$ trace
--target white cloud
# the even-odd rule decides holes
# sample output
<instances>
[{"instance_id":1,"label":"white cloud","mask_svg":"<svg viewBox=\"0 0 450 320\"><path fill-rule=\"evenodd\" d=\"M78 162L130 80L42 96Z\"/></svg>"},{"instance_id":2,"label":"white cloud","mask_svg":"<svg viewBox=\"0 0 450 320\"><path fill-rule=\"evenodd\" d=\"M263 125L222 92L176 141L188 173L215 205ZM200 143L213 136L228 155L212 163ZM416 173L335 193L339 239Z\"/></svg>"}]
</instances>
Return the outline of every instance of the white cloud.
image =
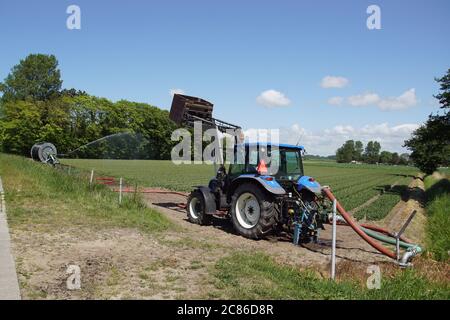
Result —
<instances>
[{"instance_id":1,"label":"white cloud","mask_svg":"<svg viewBox=\"0 0 450 320\"><path fill-rule=\"evenodd\" d=\"M352 106L356 106L357 107L362 106L373 105L379 102L380 98L377 94L373 93L363 93L365 94L351 96L347 98L347 102Z\"/></svg>"},{"instance_id":2,"label":"white cloud","mask_svg":"<svg viewBox=\"0 0 450 320\"><path fill-rule=\"evenodd\" d=\"M332 97L328 99L328 104L333 105L342 105L343 101L344 103L344 98L339 96L335 96L337 97Z\"/></svg>"},{"instance_id":3,"label":"white cloud","mask_svg":"<svg viewBox=\"0 0 450 320\"><path fill-rule=\"evenodd\" d=\"M257 103L258 103L266 107L272 108L273 107L282 107L290 105L291 101L282 93L278 91L272 89L262 92L256 99Z\"/></svg>"},{"instance_id":4,"label":"white cloud","mask_svg":"<svg viewBox=\"0 0 450 320\"><path fill-rule=\"evenodd\" d=\"M417 100L414 88L408 90L399 96L397 97L391 97L381 100L378 105L381 110L399 110L406 109L410 107L414 106L417 104Z\"/></svg>"},{"instance_id":5,"label":"white cloud","mask_svg":"<svg viewBox=\"0 0 450 320\"><path fill-rule=\"evenodd\" d=\"M170 89L169 93L172 97L175 94L183 94L184 96L185 92L183 89L173 88L175 89Z\"/></svg>"},{"instance_id":6,"label":"white cloud","mask_svg":"<svg viewBox=\"0 0 450 320\"><path fill-rule=\"evenodd\" d=\"M354 107L377 106L380 110L387 111L398 110L402 110L407 109L416 105L418 101L416 96L415 89L411 88L400 95L396 97L392 97L382 98L378 94L369 92L344 98L340 97L333 97L328 100L328 104L333 105L338 105L347 104Z\"/></svg>"},{"instance_id":7,"label":"white cloud","mask_svg":"<svg viewBox=\"0 0 450 320\"><path fill-rule=\"evenodd\" d=\"M342 88L348 85L349 81L347 78L336 76L326 76L322 79L321 83L321 87L324 88Z\"/></svg>"},{"instance_id":8,"label":"white cloud","mask_svg":"<svg viewBox=\"0 0 450 320\"><path fill-rule=\"evenodd\" d=\"M409 123L391 126L386 123L367 125L359 127L347 125L338 125L331 128L315 131L311 131L304 128L297 124L279 129L279 139L280 143L296 144L298 142L305 147L309 154L330 155L335 154L335 152L347 139L360 140L366 145L368 141L375 140L380 142L383 150L402 153L408 151L402 147L404 142L419 125ZM257 129L250 129L245 131L247 137L255 136ZM258 139L264 141L264 134L260 129Z\"/></svg>"}]
</instances>

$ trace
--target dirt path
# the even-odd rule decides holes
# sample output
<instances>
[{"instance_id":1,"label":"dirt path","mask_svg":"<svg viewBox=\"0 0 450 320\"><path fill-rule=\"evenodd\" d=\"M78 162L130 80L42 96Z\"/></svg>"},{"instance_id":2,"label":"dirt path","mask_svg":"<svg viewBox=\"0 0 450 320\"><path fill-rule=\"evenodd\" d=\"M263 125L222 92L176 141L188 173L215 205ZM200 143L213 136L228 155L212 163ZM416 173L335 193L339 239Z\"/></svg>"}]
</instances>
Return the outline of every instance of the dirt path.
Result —
<instances>
[{"instance_id":1,"label":"dirt path","mask_svg":"<svg viewBox=\"0 0 450 320\"><path fill-rule=\"evenodd\" d=\"M408 186L408 195L406 200L400 200L397 204L386 217L377 223L384 226L388 229L394 231L399 231L413 211L416 210L416 214L405 232L405 236L415 242L423 244L425 235L426 216L424 207L425 197L424 185L421 177L416 177Z\"/></svg>"},{"instance_id":2,"label":"dirt path","mask_svg":"<svg viewBox=\"0 0 450 320\"><path fill-rule=\"evenodd\" d=\"M296 247L287 238L275 238L257 241L246 239L235 234L229 221L216 218L211 226L199 226L186 221L186 213L175 204L184 201L183 196L167 194L146 194L145 199L149 205L164 213L178 225L175 231L152 234L144 234L132 229L119 228L98 229L84 225L67 227L28 226L24 229L16 228L11 233L22 297L28 299L122 299L133 298L142 299L213 298L219 295L211 272L216 262L221 258L240 250L247 252L261 251L274 257L277 261L293 265L299 268L311 268L326 278L329 274L329 260L331 239L329 226L322 232L320 243ZM370 264L389 260L364 243L349 227L339 226L337 248L338 262ZM66 284L68 276L66 272L69 265L78 265L81 271L81 290L68 290Z\"/></svg>"},{"instance_id":3,"label":"dirt path","mask_svg":"<svg viewBox=\"0 0 450 320\"><path fill-rule=\"evenodd\" d=\"M230 221L226 219L215 218L211 226L201 226L190 223L187 219L185 210L178 207L177 204L185 201L185 198L177 195L168 194L160 195L146 194L145 198L148 204L152 207L164 213L183 228L183 236L194 240L212 244L214 246L218 245L231 251L238 250L259 250L270 254L276 257L278 261L304 267L314 266L325 270L329 262L329 258L331 250L331 226L327 225L325 230L321 232L319 244L308 244L301 246L294 246L288 237L272 237L266 240L260 240L258 241L247 239L236 234L233 229ZM379 254L369 245L363 241L350 227L344 226L338 226L337 235L337 251L338 259L370 263L381 261L387 261L385 257Z\"/></svg>"}]
</instances>

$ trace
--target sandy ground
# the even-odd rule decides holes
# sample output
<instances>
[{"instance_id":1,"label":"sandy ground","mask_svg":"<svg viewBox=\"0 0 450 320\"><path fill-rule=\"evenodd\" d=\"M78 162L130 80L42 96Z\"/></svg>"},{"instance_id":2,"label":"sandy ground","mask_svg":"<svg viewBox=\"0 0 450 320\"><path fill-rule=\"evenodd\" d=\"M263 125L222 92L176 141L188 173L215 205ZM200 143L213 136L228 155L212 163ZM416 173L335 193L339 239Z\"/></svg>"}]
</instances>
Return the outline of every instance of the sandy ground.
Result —
<instances>
[{"instance_id":1,"label":"sandy ground","mask_svg":"<svg viewBox=\"0 0 450 320\"><path fill-rule=\"evenodd\" d=\"M26 299L127 299L131 298L146 299L207 298L214 297L216 289L210 272L216 262L222 257L240 250L248 252L261 251L274 257L277 261L293 265L299 268L312 268L324 277L328 277L331 247L331 226L327 225L325 230L320 234L320 243L294 246L289 239L281 236L258 241L246 239L234 233L231 223L227 219L216 218L210 226L198 226L187 221L185 210L176 205L186 200L183 196L170 194L144 194L145 201L152 207L164 213L180 227L175 231L166 232L153 235L143 234L133 229L97 229L84 226L61 229L43 230L31 226L27 229L17 229L11 230L13 253L16 259L22 297ZM337 251L338 263L371 264L390 261L361 239L352 229L346 226L337 226ZM381 224L397 228L413 208L420 208L420 201L414 197L409 201L402 201ZM68 276L66 272L69 265L79 265L81 272L81 290L68 290L66 284ZM422 223L419 221L413 225L418 229ZM423 210L417 216L423 216Z\"/></svg>"},{"instance_id":2,"label":"sandy ground","mask_svg":"<svg viewBox=\"0 0 450 320\"><path fill-rule=\"evenodd\" d=\"M426 215L424 207L425 203L425 194L423 181L421 179L417 178L410 183L408 187L408 198L400 201L383 220L376 222L380 225L384 226L389 230L396 231L400 231L402 227L412 213L416 210L416 213L413 219L407 228L404 235L409 239L414 242L420 243L423 242L425 235Z\"/></svg>"}]
</instances>

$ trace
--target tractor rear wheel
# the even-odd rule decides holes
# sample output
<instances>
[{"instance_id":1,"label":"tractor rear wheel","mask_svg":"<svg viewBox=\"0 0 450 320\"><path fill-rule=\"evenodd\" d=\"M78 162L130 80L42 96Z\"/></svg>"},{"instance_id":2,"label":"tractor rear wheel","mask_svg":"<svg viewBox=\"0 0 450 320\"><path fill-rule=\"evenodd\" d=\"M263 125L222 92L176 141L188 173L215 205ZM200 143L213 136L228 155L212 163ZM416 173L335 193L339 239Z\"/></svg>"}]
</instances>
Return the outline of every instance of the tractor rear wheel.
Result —
<instances>
[{"instance_id":1,"label":"tractor rear wheel","mask_svg":"<svg viewBox=\"0 0 450 320\"><path fill-rule=\"evenodd\" d=\"M191 192L188 198L186 207L188 220L193 223L201 225L208 225L211 221L211 216L205 213L205 200L202 192L198 190L193 190L195 191Z\"/></svg>"},{"instance_id":2,"label":"tractor rear wheel","mask_svg":"<svg viewBox=\"0 0 450 320\"><path fill-rule=\"evenodd\" d=\"M232 197L231 212L231 216L234 227L239 234L247 238L256 239L262 238L274 230L277 222L277 210L276 210L273 197L259 186L252 183L246 183L237 188Z\"/></svg>"}]
</instances>

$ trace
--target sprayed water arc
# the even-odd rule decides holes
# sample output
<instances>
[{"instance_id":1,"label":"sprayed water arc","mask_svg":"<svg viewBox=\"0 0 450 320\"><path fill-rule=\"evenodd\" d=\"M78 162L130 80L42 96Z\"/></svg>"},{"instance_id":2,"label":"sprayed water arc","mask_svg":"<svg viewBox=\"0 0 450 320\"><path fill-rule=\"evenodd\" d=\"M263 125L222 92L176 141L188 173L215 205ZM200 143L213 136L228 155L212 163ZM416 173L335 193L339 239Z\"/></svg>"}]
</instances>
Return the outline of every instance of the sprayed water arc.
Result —
<instances>
[{"instance_id":1,"label":"sprayed water arc","mask_svg":"<svg viewBox=\"0 0 450 320\"><path fill-rule=\"evenodd\" d=\"M87 143L79 147L64 154L58 154L58 156L62 156L64 157L74 153L84 148L99 142L115 137L118 137L126 135L130 135L130 133L126 132L120 132L122 133L118 133L109 135L103 137Z\"/></svg>"}]
</instances>

